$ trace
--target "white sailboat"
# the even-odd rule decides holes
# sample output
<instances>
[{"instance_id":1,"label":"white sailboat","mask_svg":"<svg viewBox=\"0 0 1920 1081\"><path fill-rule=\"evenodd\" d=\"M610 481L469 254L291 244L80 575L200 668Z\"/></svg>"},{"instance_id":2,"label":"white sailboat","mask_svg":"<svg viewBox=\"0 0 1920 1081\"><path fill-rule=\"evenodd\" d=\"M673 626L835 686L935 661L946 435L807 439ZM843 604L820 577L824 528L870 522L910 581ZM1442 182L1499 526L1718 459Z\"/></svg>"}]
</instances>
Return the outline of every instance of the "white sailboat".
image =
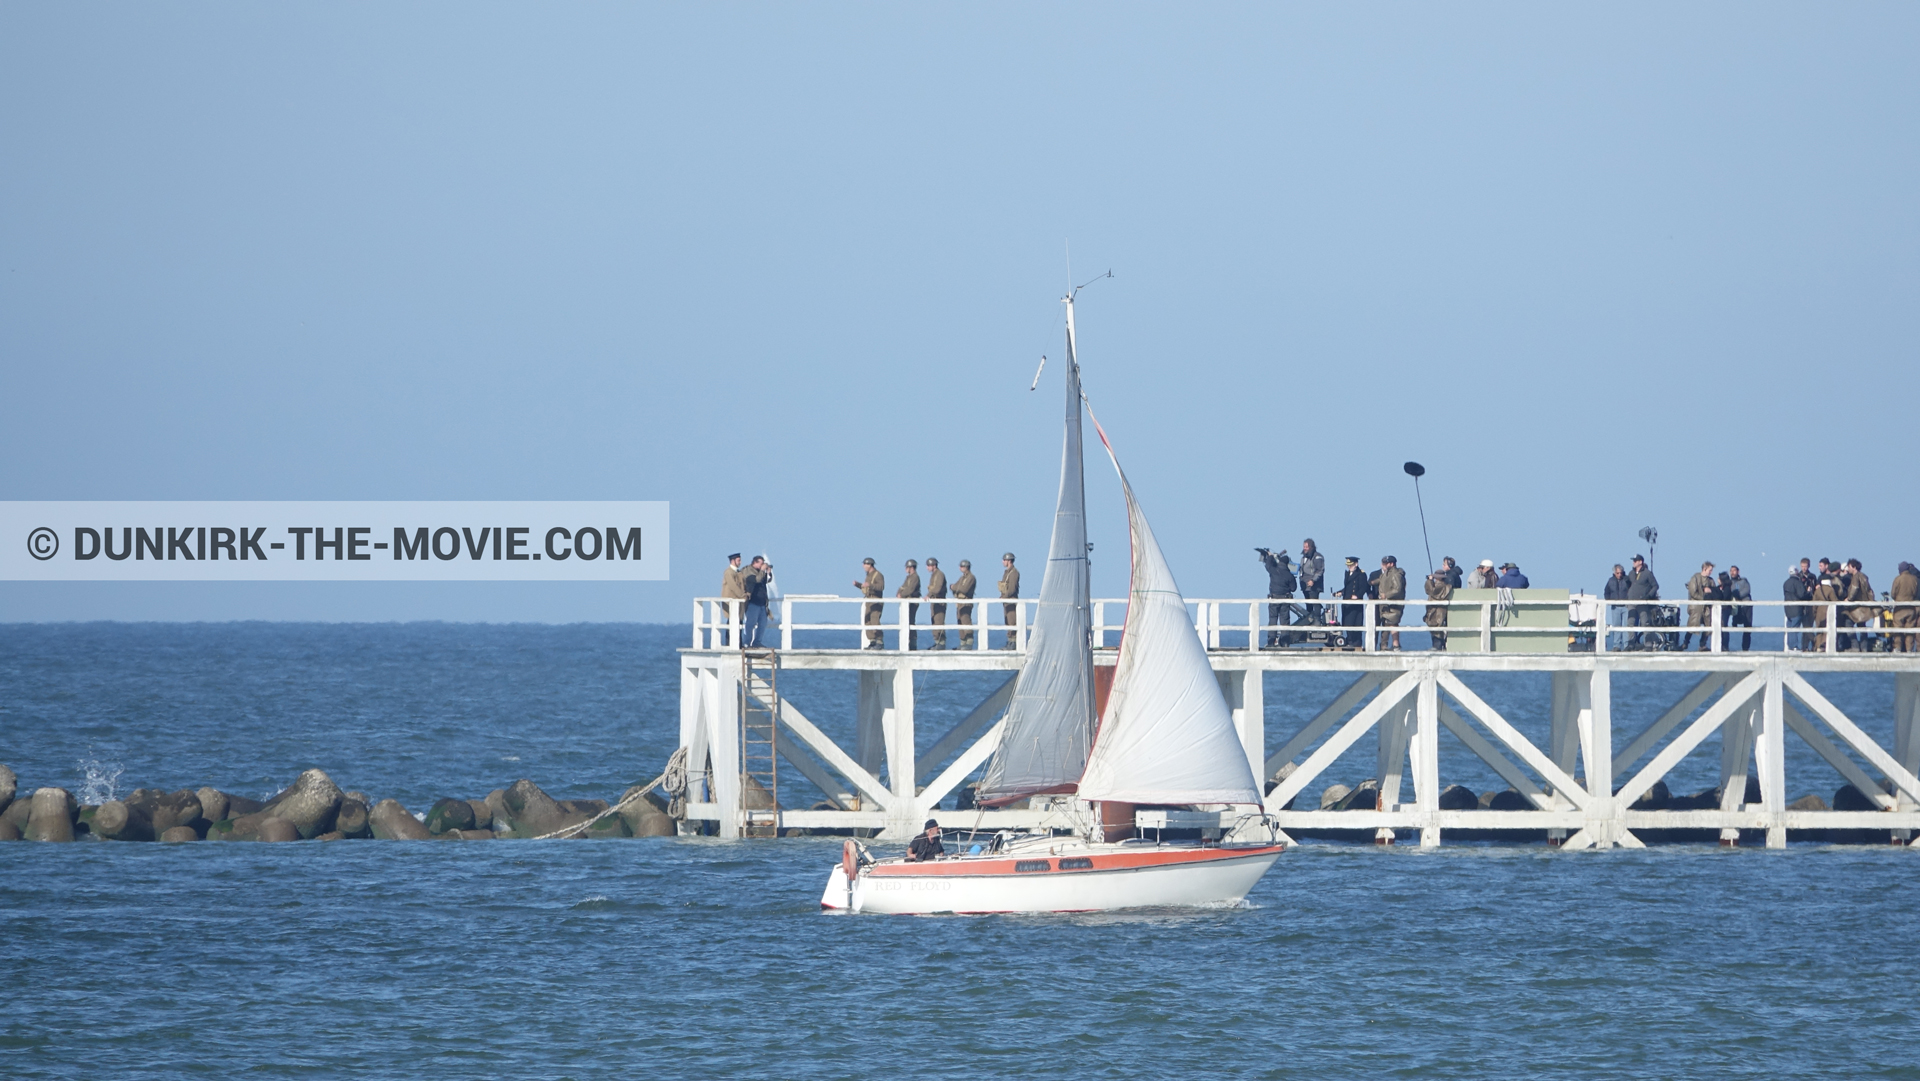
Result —
<instances>
[{"instance_id":1,"label":"white sailboat","mask_svg":"<svg viewBox=\"0 0 1920 1081\"><path fill-rule=\"evenodd\" d=\"M1060 489L1050 551L1029 646L999 744L979 787L982 806L1038 797L1071 797L1083 822L1073 835L999 833L986 850L927 861L869 858L862 847L849 840L821 898L823 908L900 914L1091 911L1153 906L1189 906L1239 901L1285 850L1261 808L1260 790L1175 581L1104 431L1094 423L1125 491L1131 542L1130 600L1113 679L1103 712L1096 710L1085 514L1082 412L1085 407L1077 361L1072 292L1067 304L1066 413ZM1227 808L1222 842L1163 843L1133 836L1136 806Z\"/></svg>"}]
</instances>

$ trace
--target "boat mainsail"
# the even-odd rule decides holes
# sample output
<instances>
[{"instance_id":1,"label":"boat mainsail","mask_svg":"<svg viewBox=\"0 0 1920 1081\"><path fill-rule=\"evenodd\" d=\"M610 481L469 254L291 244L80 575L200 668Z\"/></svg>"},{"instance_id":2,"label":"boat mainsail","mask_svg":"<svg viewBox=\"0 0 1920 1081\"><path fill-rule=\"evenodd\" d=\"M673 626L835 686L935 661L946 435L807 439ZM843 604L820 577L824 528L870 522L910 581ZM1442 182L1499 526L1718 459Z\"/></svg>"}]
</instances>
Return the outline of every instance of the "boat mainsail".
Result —
<instances>
[{"instance_id":1,"label":"boat mainsail","mask_svg":"<svg viewBox=\"0 0 1920 1081\"><path fill-rule=\"evenodd\" d=\"M1096 416L1094 426L1120 478L1125 495L1132 552L1128 606L1113 685L1077 792L1081 799L1144 804L1261 804L1261 794L1228 708L1170 569Z\"/></svg>"},{"instance_id":2,"label":"boat mainsail","mask_svg":"<svg viewBox=\"0 0 1920 1081\"><path fill-rule=\"evenodd\" d=\"M1074 339L1072 295L1067 297L1066 408L1059 491L1049 553L1028 646L1028 656L1019 674L998 747L979 786L978 803L991 807L1040 793L1072 791L1086 764L1094 727L1089 574L1082 437L1082 393Z\"/></svg>"}]
</instances>

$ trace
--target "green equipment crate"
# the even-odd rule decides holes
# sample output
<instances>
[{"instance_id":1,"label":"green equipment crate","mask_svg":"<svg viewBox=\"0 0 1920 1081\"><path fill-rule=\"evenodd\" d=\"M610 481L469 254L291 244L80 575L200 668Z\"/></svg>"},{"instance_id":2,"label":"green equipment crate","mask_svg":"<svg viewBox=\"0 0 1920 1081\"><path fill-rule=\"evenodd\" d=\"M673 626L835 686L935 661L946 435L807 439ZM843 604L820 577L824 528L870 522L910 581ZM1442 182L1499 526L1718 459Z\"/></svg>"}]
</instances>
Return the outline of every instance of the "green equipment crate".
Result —
<instances>
[{"instance_id":1,"label":"green equipment crate","mask_svg":"<svg viewBox=\"0 0 1920 1081\"><path fill-rule=\"evenodd\" d=\"M1447 652L1479 652L1483 650L1482 619L1490 611L1492 615L1491 647L1495 653L1569 653L1568 617L1570 592L1566 589L1531 589L1510 591L1514 607L1504 610L1499 602L1499 589L1460 589L1453 592L1447 631ZM1520 628L1553 628L1561 633L1521 632Z\"/></svg>"}]
</instances>

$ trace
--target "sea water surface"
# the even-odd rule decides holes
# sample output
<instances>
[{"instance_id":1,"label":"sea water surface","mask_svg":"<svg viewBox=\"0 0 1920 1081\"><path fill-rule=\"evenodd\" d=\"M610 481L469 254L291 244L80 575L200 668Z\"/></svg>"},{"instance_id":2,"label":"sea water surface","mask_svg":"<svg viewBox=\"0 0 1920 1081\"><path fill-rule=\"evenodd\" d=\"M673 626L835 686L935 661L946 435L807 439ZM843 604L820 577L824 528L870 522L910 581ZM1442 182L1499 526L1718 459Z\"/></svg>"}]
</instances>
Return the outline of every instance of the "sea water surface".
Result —
<instances>
[{"instance_id":1,"label":"sea water surface","mask_svg":"<svg viewBox=\"0 0 1920 1081\"><path fill-rule=\"evenodd\" d=\"M823 914L816 906L838 839L686 839L586 842L0 845L0 965L9 992L0 1017L0 1076L24 1078L1235 1077L1920 1077L1913 981L1920 954L1920 851L1805 845L1778 851L1671 846L1600 853L1461 843L1436 850L1306 843L1285 855L1240 908L1062 917L881 918ZM250 625L15 625L0 627L0 756L28 787L62 784L95 798L141 786L216 786L260 797L316 765L343 784L420 809L439 795L477 796L526 775L557 796L609 796L656 773L676 742L679 629L652 626ZM919 713L926 742L993 687L994 676L926 679ZM1270 680L1267 711L1273 744L1340 689L1338 680ZM854 684L828 673L789 680L789 697L832 732L846 730ZM1868 677L1822 681L1822 689L1884 741L1891 681ZM1616 728L1656 715L1687 682L1615 681ZM1475 687L1536 737L1545 695L1522 678ZM1451 743L1442 748L1443 779L1483 787L1491 778ZM1789 781L1830 796L1838 781L1796 756ZM1709 743L1680 779L1711 785L1716 747ZM1364 740L1348 772L1365 775L1373 750Z\"/></svg>"}]
</instances>

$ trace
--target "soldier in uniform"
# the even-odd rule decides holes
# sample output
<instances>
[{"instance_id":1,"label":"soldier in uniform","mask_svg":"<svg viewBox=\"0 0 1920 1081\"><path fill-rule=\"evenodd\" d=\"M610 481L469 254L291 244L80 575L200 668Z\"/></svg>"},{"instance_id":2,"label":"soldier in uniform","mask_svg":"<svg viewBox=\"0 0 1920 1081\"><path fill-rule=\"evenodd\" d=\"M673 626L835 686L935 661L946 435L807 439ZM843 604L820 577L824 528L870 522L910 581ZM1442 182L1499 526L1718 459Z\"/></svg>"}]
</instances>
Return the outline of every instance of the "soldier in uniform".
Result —
<instances>
[{"instance_id":1,"label":"soldier in uniform","mask_svg":"<svg viewBox=\"0 0 1920 1081\"><path fill-rule=\"evenodd\" d=\"M1828 635L1829 615L1836 612L1831 604L1845 599L1841 580L1828 560L1821 559L1818 582L1813 593L1813 626L1823 630L1814 636L1816 651L1825 652L1828 647ZM1836 647L1844 643L1835 643Z\"/></svg>"},{"instance_id":2,"label":"soldier in uniform","mask_svg":"<svg viewBox=\"0 0 1920 1081\"><path fill-rule=\"evenodd\" d=\"M1714 577L1715 566L1710 562L1704 562L1700 570L1685 583L1689 600L1698 601L1713 599L1717 590L1717 583ZM1688 631L1682 636L1680 651L1686 651L1697 634L1692 628L1709 626L1711 606L1703 604L1689 604L1687 622ZM1698 634L1701 650L1710 649L1710 633L1703 629Z\"/></svg>"},{"instance_id":3,"label":"soldier in uniform","mask_svg":"<svg viewBox=\"0 0 1920 1081\"><path fill-rule=\"evenodd\" d=\"M1846 617L1854 626L1869 627L1879 610L1873 605L1875 594L1859 559L1849 559L1845 565L1851 573L1843 599L1859 606L1845 610ZM1862 648L1870 644L1867 636L1850 636L1853 640L1842 644L1854 648Z\"/></svg>"},{"instance_id":4,"label":"soldier in uniform","mask_svg":"<svg viewBox=\"0 0 1920 1081\"><path fill-rule=\"evenodd\" d=\"M1406 596L1406 575L1398 566L1396 557L1389 555L1382 558L1380 575L1377 581L1378 599L1385 601L1404 600ZM1404 605L1382 605L1378 606L1376 626L1380 628L1398 628L1404 611ZM1400 649L1399 630L1379 630L1375 649L1390 649L1396 651Z\"/></svg>"},{"instance_id":5,"label":"soldier in uniform","mask_svg":"<svg viewBox=\"0 0 1920 1081\"><path fill-rule=\"evenodd\" d=\"M1339 595L1342 599L1360 601L1367 598L1372 585L1366 573L1360 569L1358 557L1345 557L1345 570L1342 588ZM1365 606L1361 604L1340 605L1340 619L1343 626L1351 628L1363 628ZM1362 630L1350 630L1343 633L1343 648L1352 649L1362 648Z\"/></svg>"},{"instance_id":6,"label":"soldier in uniform","mask_svg":"<svg viewBox=\"0 0 1920 1081\"><path fill-rule=\"evenodd\" d=\"M946 621L947 607L943 600L947 595L947 582L944 573L940 570L937 558L929 556L925 561L927 572L926 596L930 603L930 622L936 629L932 633L932 650L942 650L946 649L946 633L943 629Z\"/></svg>"},{"instance_id":7,"label":"soldier in uniform","mask_svg":"<svg viewBox=\"0 0 1920 1081\"><path fill-rule=\"evenodd\" d=\"M1916 652L1915 635L1911 629L1920 625L1920 609L1906 606L1897 606L1893 609L1892 626L1903 629L1893 636L1893 648L1898 652ZM1895 602L1913 602L1920 599L1920 573L1911 562L1900 562L1898 574L1891 585L1890 599Z\"/></svg>"},{"instance_id":8,"label":"soldier in uniform","mask_svg":"<svg viewBox=\"0 0 1920 1081\"><path fill-rule=\"evenodd\" d=\"M865 575L864 580L856 579L852 584L861 591L862 596L869 598L881 598L884 594L884 576L877 570L874 560L870 557L862 560ZM873 629L866 630L866 644L864 648L873 649L883 649L883 632L877 629L882 617L883 603L862 604L863 623Z\"/></svg>"},{"instance_id":9,"label":"soldier in uniform","mask_svg":"<svg viewBox=\"0 0 1920 1081\"><path fill-rule=\"evenodd\" d=\"M970 568L970 561L962 559L958 564L961 574L952 585L952 596L957 600L971 600L975 595L977 581ZM975 633L971 628L974 622L974 605L965 603L955 605L957 623L966 628L960 631L960 649L971 650L975 645Z\"/></svg>"},{"instance_id":10,"label":"soldier in uniform","mask_svg":"<svg viewBox=\"0 0 1920 1081\"><path fill-rule=\"evenodd\" d=\"M1019 597L1019 573L1015 566L1015 557L1013 553L1008 552L1003 555L1003 575L998 584L1000 596L1004 599ZM1006 640L1002 648L1010 649L1018 649L1018 604L1003 604L1003 622L1008 628Z\"/></svg>"},{"instance_id":11,"label":"soldier in uniform","mask_svg":"<svg viewBox=\"0 0 1920 1081\"><path fill-rule=\"evenodd\" d=\"M921 584L915 559L908 559L905 563L905 577L895 596L904 600L910 598L919 598L921 594ZM916 603L907 604L908 643L907 648L911 650L917 650L917 629L913 629L917 621L917 613L920 605Z\"/></svg>"},{"instance_id":12,"label":"soldier in uniform","mask_svg":"<svg viewBox=\"0 0 1920 1081\"><path fill-rule=\"evenodd\" d=\"M729 628L736 618L744 616L744 605L747 595L741 563L742 555L738 552L728 555L728 565L724 571L720 596L723 600L719 617L722 627L720 631L720 645L725 646L732 644Z\"/></svg>"},{"instance_id":13,"label":"soldier in uniform","mask_svg":"<svg viewBox=\"0 0 1920 1081\"><path fill-rule=\"evenodd\" d=\"M1448 626L1448 610L1443 603L1451 599L1454 587L1448 566L1434 572L1425 581L1425 593L1429 602L1424 613L1423 621L1430 629L1433 650L1445 652L1447 636L1445 631L1437 629Z\"/></svg>"}]
</instances>

